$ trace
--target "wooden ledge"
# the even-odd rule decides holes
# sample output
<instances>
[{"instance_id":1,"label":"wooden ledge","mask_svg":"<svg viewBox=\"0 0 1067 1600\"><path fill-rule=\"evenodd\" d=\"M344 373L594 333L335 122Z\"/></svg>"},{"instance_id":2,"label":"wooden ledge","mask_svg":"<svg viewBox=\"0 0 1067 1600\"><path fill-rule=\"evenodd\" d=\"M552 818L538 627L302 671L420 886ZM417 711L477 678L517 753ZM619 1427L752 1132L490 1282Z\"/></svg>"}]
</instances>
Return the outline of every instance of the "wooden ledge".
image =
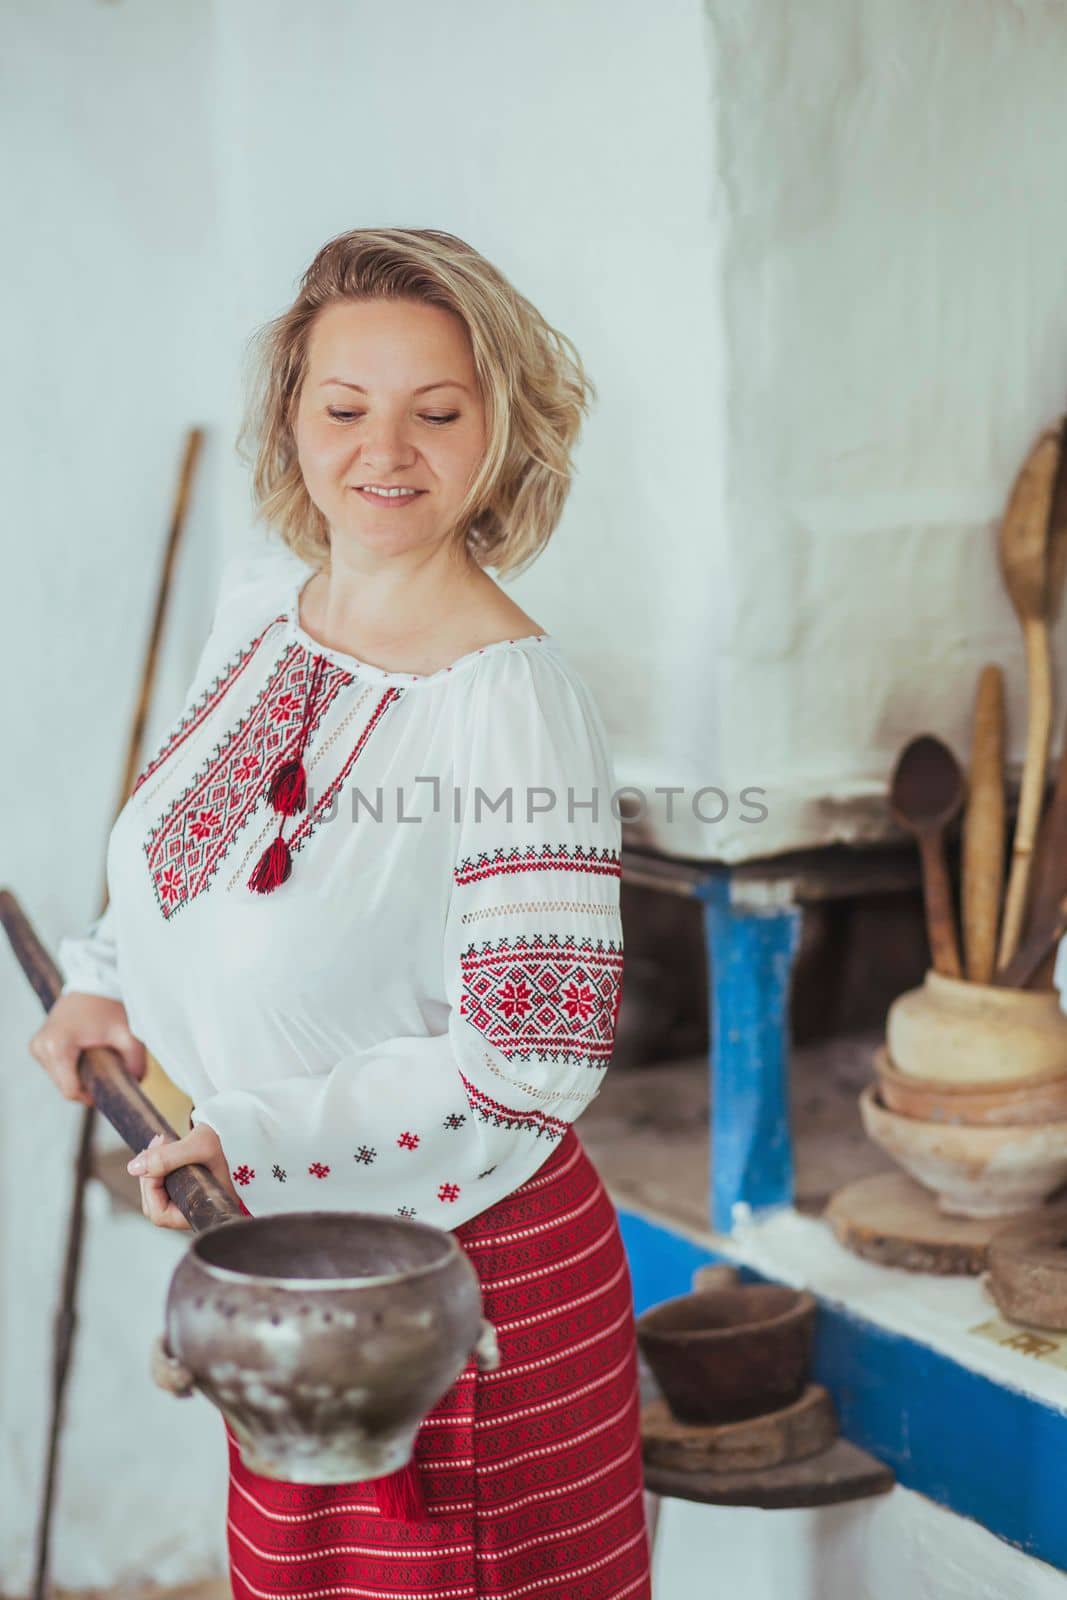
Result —
<instances>
[{"instance_id":1,"label":"wooden ledge","mask_svg":"<svg viewBox=\"0 0 1067 1600\"><path fill-rule=\"evenodd\" d=\"M766 1509L802 1508L837 1504L886 1493L895 1485L895 1475L888 1466L844 1439L839 1439L827 1450L818 1455L757 1471L724 1473L718 1472L681 1471L645 1465L645 1487L650 1493L707 1504L756 1507Z\"/></svg>"}]
</instances>

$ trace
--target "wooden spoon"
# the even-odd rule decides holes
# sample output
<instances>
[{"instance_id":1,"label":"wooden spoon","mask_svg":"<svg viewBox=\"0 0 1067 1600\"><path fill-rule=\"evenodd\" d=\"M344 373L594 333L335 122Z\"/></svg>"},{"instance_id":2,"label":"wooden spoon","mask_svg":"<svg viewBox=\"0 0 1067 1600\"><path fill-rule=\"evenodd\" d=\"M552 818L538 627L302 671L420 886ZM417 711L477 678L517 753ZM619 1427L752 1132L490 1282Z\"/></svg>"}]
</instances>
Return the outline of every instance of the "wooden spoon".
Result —
<instances>
[{"instance_id":1,"label":"wooden spoon","mask_svg":"<svg viewBox=\"0 0 1067 1600\"><path fill-rule=\"evenodd\" d=\"M968 793L963 829L962 922L965 967L968 980L990 985L995 969L1005 850L1004 739L1004 676L998 664L986 664L979 679L975 705Z\"/></svg>"},{"instance_id":2,"label":"wooden spoon","mask_svg":"<svg viewBox=\"0 0 1067 1600\"><path fill-rule=\"evenodd\" d=\"M1047 583L1050 620L1056 622L1061 612L1067 569L1067 413L1059 421L1059 456L1053 489L1048 526L1047 553Z\"/></svg>"},{"instance_id":3,"label":"wooden spoon","mask_svg":"<svg viewBox=\"0 0 1067 1600\"><path fill-rule=\"evenodd\" d=\"M1049 648L1049 597L1048 542L1053 493L1060 456L1060 429L1045 429L1027 456L1013 486L999 532L999 556L1004 583L1023 632L1027 668L1028 710L1026 745L1009 880L1001 930L998 967L1005 968L1018 946L1027 907L1032 873L1034 844L1042 804L1051 728L1051 666Z\"/></svg>"},{"instance_id":4,"label":"wooden spoon","mask_svg":"<svg viewBox=\"0 0 1067 1600\"><path fill-rule=\"evenodd\" d=\"M1054 793L1040 826L1035 849L1031 901L1025 922L1025 939L1037 928L1045 925L1061 897L1067 892L1067 727L1065 723L1056 775ZM1048 525L1047 570L1048 609L1050 621L1055 621L1061 610L1067 566L1067 419L1066 415L1060 423L1060 453ZM1052 984L1053 952L1026 980L1027 986L1048 989Z\"/></svg>"},{"instance_id":5,"label":"wooden spoon","mask_svg":"<svg viewBox=\"0 0 1067 1600\"><path fill-rule=\"evenodd\" d=\"M962 977L954 911L944 852L944 831L962 808L965 788L962 771L952 751L937 737L923 734L910 741L898 758L891 782L889 801L893 819L916 836L920 852L927 930L934 970L947 976Z\"/></svg>"}]
</instances>

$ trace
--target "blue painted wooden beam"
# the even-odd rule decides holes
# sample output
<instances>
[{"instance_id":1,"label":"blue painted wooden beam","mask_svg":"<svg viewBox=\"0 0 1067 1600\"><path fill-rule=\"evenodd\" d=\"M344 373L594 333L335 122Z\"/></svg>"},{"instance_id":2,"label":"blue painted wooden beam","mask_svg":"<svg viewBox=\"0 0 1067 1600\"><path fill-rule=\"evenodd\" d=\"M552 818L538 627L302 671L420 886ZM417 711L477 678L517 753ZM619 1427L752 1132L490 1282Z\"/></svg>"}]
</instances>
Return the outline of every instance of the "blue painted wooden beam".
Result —
<instances>
[{"instance_id":1,"label":"blue painted wooden beam","mask_svg":"<svg viewBox=\"0 0 1067 1600\"><path fill-rule=\"evenodd\" d=\"M715 1230L728 1233L733 1227L735 1205L742 1202L756 1212L792 1204L794 1173L789 1111L790 992L793 959L799 939L801 912L795 905L753 909L732 904L729 870L711 875L699 892L705 908L706 949L709 967L711 1105L710 1147L712 1219Z\"/></svg>"},{"instance_id":2,"label":"blue painted wooden beam","mask_svg":"<svg viewBox=\"0 0 1067 1600\"><path fill-rule=\"evenodd\" d=\"M1063 1514L1062 1463L1067 1457L1067 1412L975 1371L909 1337L894 1333L820 1296L812 1375L833 1394L843 1436L890 1464L901 1484L976 1522L1013 1545L1067 1573L1067 1519ZM696 1267L728 1260L724 1255L631 1212L619 1213L638 1310L689 1291ZM768 1281L759 1274L741 1266L739 1273L745 1281Z\"/></svg>"}]
</instances>

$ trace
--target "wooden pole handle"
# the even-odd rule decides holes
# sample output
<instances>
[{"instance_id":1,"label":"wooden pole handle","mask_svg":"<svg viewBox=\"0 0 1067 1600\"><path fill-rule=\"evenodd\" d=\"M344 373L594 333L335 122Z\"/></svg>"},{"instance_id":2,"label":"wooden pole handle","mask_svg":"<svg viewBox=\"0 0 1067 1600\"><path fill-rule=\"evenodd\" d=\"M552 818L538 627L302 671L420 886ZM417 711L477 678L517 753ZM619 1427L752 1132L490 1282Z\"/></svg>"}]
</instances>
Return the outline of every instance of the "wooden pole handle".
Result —
<instances>
[{"instance_id":1,"label":"wooden pole handle","mask_svg":"<svg viewBox=\"0 0 1067 1600\"><path fill-rule=\"evenodd\" d=\"M945 857L943 835L940 830L922 832L919 841L928 937L933 968L940 974L958 978L962 976L952 896Z\"/></svg>"},{"instance_id":2,"label":"wooden pole handle","mask_svg":"<svg viewBox=\"0 0 1067 1600\"><path fill-rule=\"evenodd\" d=\"M124 1067L118 1054L105 1046L93 1046L80 1053L78 1072L96 1107L133 1151L141 1152L158 1132L175 1139L176 1131L150 1101ZM0 889L0 919L15 955L46 1012L50 1010L59 997L63 981L61 973L36 934L15 896L7 889ZM176 1169L164 1179L167 1193L186 1218L194 1232L243 1216L240 1207L205 1167L195 1164Z\"/></svg>"},{"instance_id":3,"label":"wooden pole handle","mask_svg":"<svg viewBox=\"0 0 1067 1600\"><path fill-rule=\"evenodd\" d=\"M994 980L995 986L1024 988L1067 930L1067 895L1042 913L1040 920L1036 919L1026 937L1020 944L1011 961L999 971Z\"/></svg>"},{"instance_id":4,"label":"wooden pole handle","mask_svg":"<svg viewBox=\"0 0 1067 1600\"><path fill-rule=\"evenodd\" d=\"M1003 879L1005 835L1005 803L1003 753L1005 723L1003 677L1000 666L987 663L979 677L974 710L970 776L963 828L962 899L962 926L966 979L989 985L995 970Z\"/></svg>"},{"instance_id":5,"label":"wooden pole handle","mask_svg":"<svg viewBox=\"0 0 1067 1600\"><path fill-rule=\"evenodd\" d=\"M1008 882L1001 927L998 968L1006 968L1018 948L1028 907L1032 878L1034 848L1046 786L1046 772L1052 724L1051 662L1047 622L1043 618L1024 620L1023 628L1027 667L1028 709L1026 744Z\"/></svg>"}]
</instances>

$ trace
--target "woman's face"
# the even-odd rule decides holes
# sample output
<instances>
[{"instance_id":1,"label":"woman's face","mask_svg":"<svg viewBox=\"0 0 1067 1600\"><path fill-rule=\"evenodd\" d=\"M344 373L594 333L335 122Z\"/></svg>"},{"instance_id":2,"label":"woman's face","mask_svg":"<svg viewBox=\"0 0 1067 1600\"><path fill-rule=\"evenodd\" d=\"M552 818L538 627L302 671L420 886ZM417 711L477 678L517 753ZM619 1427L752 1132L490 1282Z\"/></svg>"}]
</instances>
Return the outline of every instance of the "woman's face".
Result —
<instances>
[{"instance_id":1,"label":"woman's face","mask_svg":"<svg viewBox=\"0 0 1067 1600\"><path fill-rule=\"evenodd\" d=\"M307 373L299 397L295 431L299 463L309 495L328 523L335 552L338 539L371 553L393 555L416 549L429 550L444 537L485 454L486 426L467 329L458 315L439 307L400 299L336 302L320 312L310 332ZM368 485L416 492L387 498L376 495Z\"/></svg>"}]
</instances>

